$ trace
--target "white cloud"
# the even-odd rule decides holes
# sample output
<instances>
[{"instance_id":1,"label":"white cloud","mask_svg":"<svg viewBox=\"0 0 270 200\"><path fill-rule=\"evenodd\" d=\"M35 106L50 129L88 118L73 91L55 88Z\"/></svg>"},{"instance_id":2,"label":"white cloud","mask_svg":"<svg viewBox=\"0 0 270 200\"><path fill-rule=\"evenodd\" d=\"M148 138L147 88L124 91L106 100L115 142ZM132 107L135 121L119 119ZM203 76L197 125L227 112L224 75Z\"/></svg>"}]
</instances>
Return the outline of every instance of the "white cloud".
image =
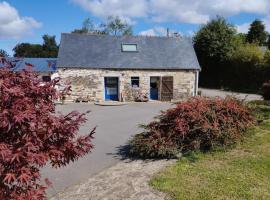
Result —
<instances>
[{"instance_id":1,"label":"white cloud","mask_svg":"<svg viewBox=\"0 0 270 200\"><path fill-rule=\"evenodd\" d=\"M139 35L150 36L166 36L167 34L167 29L163 27L153 27L155 28L148 29L140 32Z\"/></svg>"},{"instance_id":2,"label":"white cloud","mask_svg":"<svg viewBox=\"0 0 270 200\"><path fill-rule=\"evenodd\" d=\"M242 33L247 33L249 29L250 25L250 23L243 23L245 24L237 25L236 24L237 32Z\"/></svg>"},{"instance_id":3,"label":"white cloud","mask_svg":"<svg viewBox=\"0 0 270 200\"><path fill-rule=\"evenodd\" d=\"M145 0L135 0L137 1L131 0L71 0L74 2L79 5L84 9L90 12L94 15L102 18L106 18L109 16L118 16L125 19L130 18L146 17L147 9L147 5L146 7L147 1Z\"/></svg>"},{"instance_id":4,"label":"white cloud","mask_svg":"<svg viewBox=\"0 0 270 200\"><path fill-rule=\"evenodd\" d=\"M158 35L156 31L153 29L149 29L139 32L139 35L148 36L157 36Z\"/></svg>"},{"instance_id":5,"label":"white cloud","mask_svg":"<svg viewBox=\"0 0 270 200\"><path fill-rule=\"evenodd\" d=\"M155 27L150 29L144 30L139 33L139 35L148 36L167 36L167 28L161 27L162 26L157 26ZM174 30L169 29L169 35L171 36L175 33L179 33L181 35L183 34L179 32Z\"/></svg>"},{"instance_id":6,"label":"white cloud","mask_svg":"<svg viewBox=\"0 0 270 200\"><path fill-rule=\"evenodd\" d=\"M247 33L250 27L250 24L253 22L247 22L249 23L245 23L238 25L236 25L237 31L240 33ZM270 33L270 15L267 15L261 19L265 26L265 30Z\"/></svg>"},{"instance_id":7,"label":"white cloud","mask_svg":"<svg viewBox=\"0 0 270 200\"><path fill-rule=\"evenodd\" d=\"M264 22L266 28L266 32L267 30L270 34L270 14L269 14L261 20Z\"/></svg>"},{"instance_id":8,"label":"white cloud","mask_svg":"<svg viewBox=\"0 0 270 200\"><path fill-rule=\"evenodd\" d=\"M270 12L270 0L135 0L137 1L131 0L71 0L97 17L105 18L110 15L117 15L125 19L131 20L135 18L146 18L156 22L182 22L196 24L206 23L210 19L217 15L228 16L236 15L243 12L246 13L252 13L265 15Z\"/></svg>"},{"instance_id":9,"label":"white cloud","mask_svg":"<svg viewBox=\"0 0 270 200\"><path fill-rule=\"evenodd\" d=\"M0 38L18 38L24 35L31 34L33 29L41 27L41 23L38 22L34 19L30 17L23 17L19 16L19 14L17 10L8 3L4 1L0 3Z\"/></svg>"}]
</instances>

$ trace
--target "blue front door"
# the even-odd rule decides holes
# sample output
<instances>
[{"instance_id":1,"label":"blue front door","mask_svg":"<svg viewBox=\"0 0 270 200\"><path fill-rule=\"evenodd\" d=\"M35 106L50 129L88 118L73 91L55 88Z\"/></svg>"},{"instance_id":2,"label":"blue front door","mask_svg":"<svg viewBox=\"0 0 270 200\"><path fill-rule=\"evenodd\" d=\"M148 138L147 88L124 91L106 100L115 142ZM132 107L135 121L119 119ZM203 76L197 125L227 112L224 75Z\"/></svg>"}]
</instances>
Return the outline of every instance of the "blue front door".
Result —
<instances>
[{"instance_id":1,"label":"blue front door","mask_svg":"<svg viewBox=\"0 0 270 200\"><path fill-rule=\"evenodd\" d=\"M159 77L150 77L150 99L153 100L158 100L159 98Z\"/></svg>"},{"instance_id":2,"label":"blue front door","mask_svg":"<svg viewBox=\"0 0 270 200\"><path fill-rule=\"evenodd\" d=\"M105 77L105 100L108 101L112 100L113 101L117 101L119 100L118 95L119 97L118 92L118 77Z\"/></svg>"},{"instance_id":3,"label":"blue front door","mask_svg":"<svg viewBox=\"0 0 270 200\"><path fill-rule=\"evenodd\" d=\"M158 100L158 88L150 88L150 99L153 100Z\"/></svg>"}]
</instances>

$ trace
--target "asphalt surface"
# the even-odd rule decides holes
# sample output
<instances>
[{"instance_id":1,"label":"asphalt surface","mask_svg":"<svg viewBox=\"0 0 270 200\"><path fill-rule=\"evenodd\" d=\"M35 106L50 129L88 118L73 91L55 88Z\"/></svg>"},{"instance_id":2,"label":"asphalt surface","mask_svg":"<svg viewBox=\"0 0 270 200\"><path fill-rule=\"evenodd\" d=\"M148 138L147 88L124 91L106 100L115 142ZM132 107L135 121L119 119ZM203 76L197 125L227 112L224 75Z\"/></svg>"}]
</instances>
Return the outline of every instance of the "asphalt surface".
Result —
<instances>
[{"instance_id":1,"label":"asphalt surface","mask_svg":"<svg viewBox=\"0 0 270 200\"><path fill-rule=\"evenodd\" d=\"M226 91L219 90L215 89L211 89L199 88L199 92L200 91L202 92L202 96L213 97L214 97L218 96L223 98L227 96L227 95L234 96L240 99L248 101L257 100L261 100L262 98L262 96L261 95L253 94L241 93Z\"/></svg>"},{"instance_id":2,"label":"asphalt surface","mask_svg":"<svg viewBox=\"0 0 270 200\"><path fill-rule=\"evenodd\" d=\"M89 110L93 111L87 115L88 121L80 130L80 134L87 134L93 127L97 126L95 137L93 143L95 146L92 152L77 161L59 169L54 169L48 166L42 169L42 176L43 178L47 177L53 184L53 189L49 189L47 192L49 196L53 195L69 187L83 182L89 178L105 169L114 165L122 159L117 155L119 151L119 147L124 146L131 136L141 132L140 128L138 126L139 124L146 123L150 121L163 110L172 107L172 104L168 103L154 102L149 103L131 103L126 105L116 106L98 106L93 104L81 103L75 103L57 106L57 110L66 113L75 110L82 112ZM202 92L202 96L206 96L213 97L217 96L224 97L227 95L234 95L241 99L252 100L261 99L261 96L252 94L235 93L222 91L221 90L205 89L199 88Z\"/></svg>"},{"instance_id":3,"label":"asphalt surface","mask_svg":"<svg viewBox=\"0 0 270 200\"><path fill-rule=\"evenodd\" d=\"M152 118L159 114L161 110L165 110L173 105L169 103L152 102L150 103L135 103L119 106L100 106L84 103L75 104L75 103L57 106L57 110L66 113L75 110L82 112L89 110L92 112L87 115L88 121L80 130L80 134L87 134L93 127L97 126L95 137L93 141L95 146L92 152L77 161L59 169L54 169L48 166L42 169L42 176L43 178L47 177L53 184L53 189L49 189L47 192L49 196L53 195L73 185L78 184L86 180L90 177L115 164L121 159L117 154L119 151L119 147L125 145L132 135L142 132L138 126L139 124L146 123L154 119Z\"/></svg>"}]
</instances>

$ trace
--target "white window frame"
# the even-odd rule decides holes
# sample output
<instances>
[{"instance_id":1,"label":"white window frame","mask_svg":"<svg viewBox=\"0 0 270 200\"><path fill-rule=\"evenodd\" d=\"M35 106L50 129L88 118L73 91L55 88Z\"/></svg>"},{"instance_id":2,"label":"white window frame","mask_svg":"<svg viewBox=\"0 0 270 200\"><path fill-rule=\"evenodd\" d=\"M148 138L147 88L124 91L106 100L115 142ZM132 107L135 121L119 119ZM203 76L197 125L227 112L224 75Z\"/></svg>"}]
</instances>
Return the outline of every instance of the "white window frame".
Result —
<instances>
[{"instance_id":1,"label":"white window frame","mask_svg":"<svg viewBox=\"0 0 270 200\"><path fill-rule=\"evenodd\" d=\"M134 88L139 88L140 86L140 77L138 76L131 76L130 81L131 81L130 84L131 82L131 87ZM134 87L132 83L133 80L138 80L138 87Z\"/></svg>"},{"instance_id":2,"label":"white window frame","mask_svg":"<svg viewBox=\"0 0 270 200\"><path fill-rule=\"evenodd\" d=\"M138 52L138 48L137 44L131 43L123 43L122 42L121 47L122 52ZM135 47L135 49L129 48L131 47Z\"/></svg>"}]
</instances>

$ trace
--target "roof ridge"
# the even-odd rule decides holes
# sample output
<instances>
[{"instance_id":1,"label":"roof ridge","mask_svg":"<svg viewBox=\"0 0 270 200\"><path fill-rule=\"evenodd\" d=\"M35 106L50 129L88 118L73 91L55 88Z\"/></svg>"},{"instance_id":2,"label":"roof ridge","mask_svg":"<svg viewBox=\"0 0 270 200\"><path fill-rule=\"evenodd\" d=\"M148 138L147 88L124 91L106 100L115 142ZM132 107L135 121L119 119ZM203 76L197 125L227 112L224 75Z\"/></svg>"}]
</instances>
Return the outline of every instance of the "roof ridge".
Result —
<instances>
[{"instance_id":1,"label":"roof ridge","mask_svg":"<svg viewBox=\"0 0 270 200\"><path fill-rule=\"evenodd\" d=\"M88 36L105 37L111 37L120 38L125 37L142 38L159 38L166 39L164 38L169 39L185 39L190 37L182 36L178 37L172 36L162 36L140 35L113 35L103 34L87 33L66 33L62 32L61 35L79 35Z\"/></svg>"}]
</instances>

